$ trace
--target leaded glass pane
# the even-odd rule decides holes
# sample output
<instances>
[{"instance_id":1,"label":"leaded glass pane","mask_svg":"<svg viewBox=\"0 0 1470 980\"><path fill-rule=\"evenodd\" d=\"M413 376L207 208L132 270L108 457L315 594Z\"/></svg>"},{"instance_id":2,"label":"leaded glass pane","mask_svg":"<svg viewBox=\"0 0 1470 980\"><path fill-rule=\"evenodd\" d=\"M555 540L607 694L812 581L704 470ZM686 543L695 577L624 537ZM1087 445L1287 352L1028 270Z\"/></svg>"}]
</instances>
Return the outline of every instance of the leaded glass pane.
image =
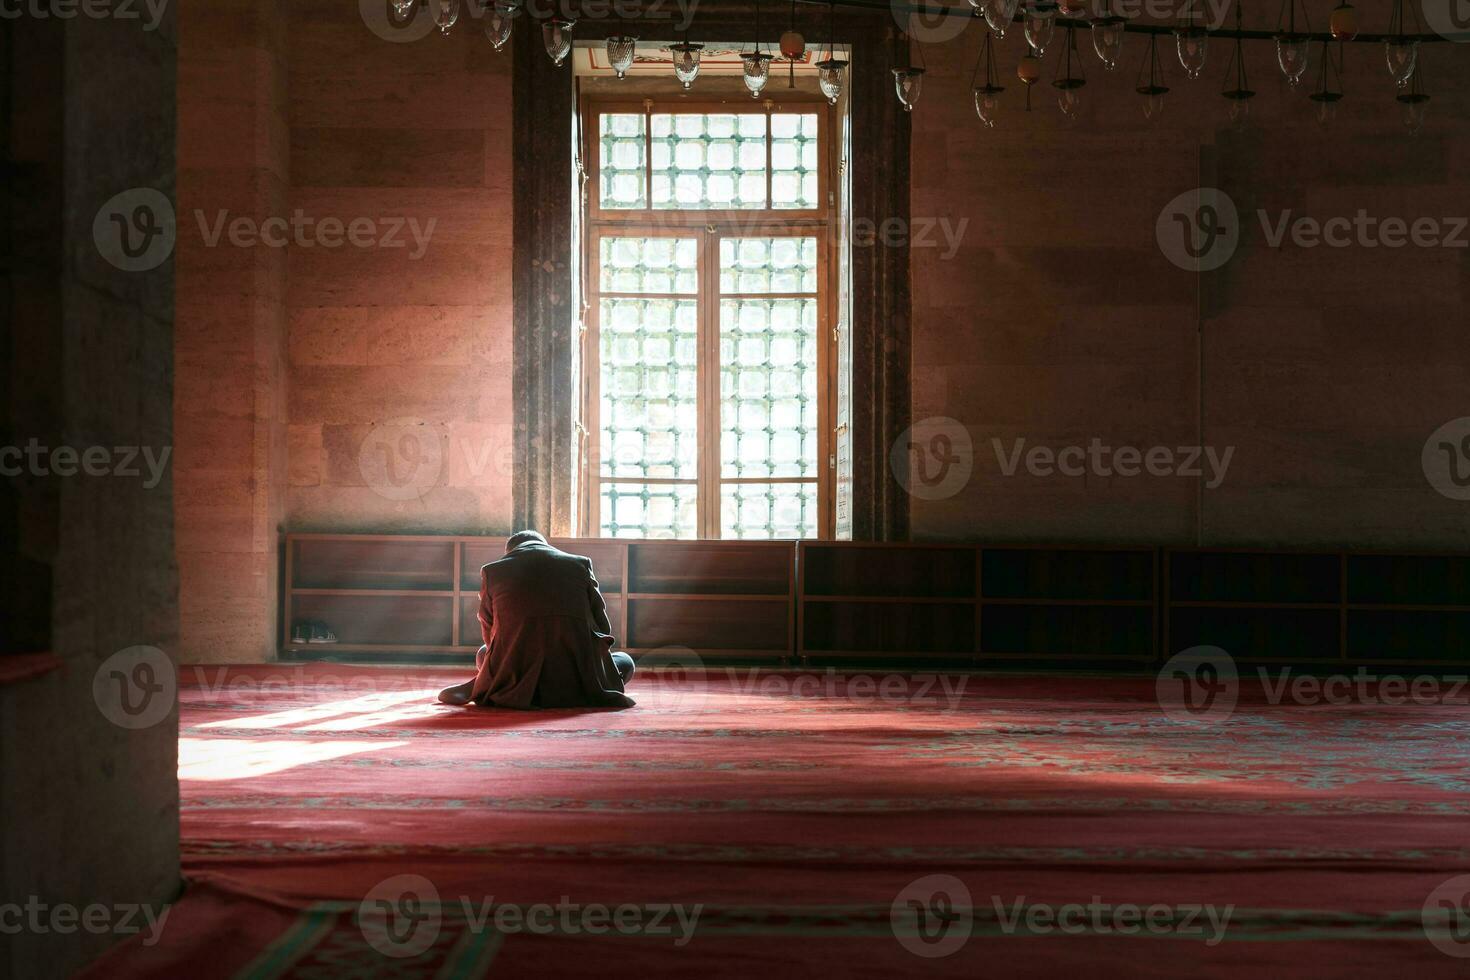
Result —
<instances>
[{"instance_id":1,"label":"leaded glass pane","mask_svg":"<svg viewBox=\"0 0 1470 980\"><path fill-rule=\"evenodd\" d=\"M817 469L817 301L813 299L724 299L721 304L721 472L724 477L784 477L815 476Z\"/></svg>"},{"instance_id":2,"label":"leaded glass pane","mask_svg":"<svg viewBox=\"0 0 1470 980\"><path fill-rule=\"evenodd\" d=\"M691 538L697 536L697 493L695 484L661 484L601 483L601 535L609 537L640 538Z\"/></svg>"},{"instance_id":3,"label":"leaded glass pane","mask_svg":"<svg viewBox=\"0 0 1470 980\"><path fill-rule=\"evenodd\" d=\"M669 293L692 294L697 292L698 243L695 238L650 237L604 237L600 243L601 291L628 293Z\"/></svg>"},{"instance_id":4,"label":"leaded glass pane","mask_svg":"<svg viewBox=\"0 0 1470 980\"><path fill-rule=\"evenodd\" d=\"M792 538L816 537L817 533L817 484L804 483L728 484L722 485L721 516L722 537L744 539Z\"/></svg>"},{"instance_id":5,"label":"leaded glass pane","mask_svg":"<svg viewBox=\"0 0 1470 980\"><path fill-rule=\"evenodd\" d=\"M775 209L816 209L820 207L818 187L819 164L818 119L816 114L773 113L770 118L771 132L771 207Z\"/></svg>"},{"instance_id":6,"label":"leaded glass pane","mask_svg":"<svg viewBox=\"0 0 1470 980\"><path fill-rule=\"evenodd\" d=\"M759 114L683 114L654 114L651 118L652 175L653 207L657 209L722 210L741 209L762 209L766 207L766 117Z\"/></svg>"},{"instance_id":7,"label":"leaded glass pane","mask_svg":"<svg viewBox=\"0 0 1470 980\"><path fill-rule=\"evenodd\" d=\"M612 209L640 209L647 208L645 142L645 116L641 114L619 113L600 115L600 155L599 166L601 207Z\"/></svg>"},{"instance_id":8,"label":"leaded glass pane","mask_svg":"<svg viewBox=\"0 0 1470 980\"><path fill-rule=\"evenodd\" d=\"M816 293L818 289L817 238L776 237L772 238L725 238L720 241L720 287L722 293Z\"/></svg>"},{"instance_id":9,"label":"leaded glass pane","mask_svg":"<svg viewBox=\"0 0 1470 980\"><path fill-rule=\"evenodd\" d=\"M694 478L697 474L697 301L651 297L647 298L604 298L600 305L601 399L601 434L600 473L605 477L634 478Z\"/></svg>"}]
</instances>

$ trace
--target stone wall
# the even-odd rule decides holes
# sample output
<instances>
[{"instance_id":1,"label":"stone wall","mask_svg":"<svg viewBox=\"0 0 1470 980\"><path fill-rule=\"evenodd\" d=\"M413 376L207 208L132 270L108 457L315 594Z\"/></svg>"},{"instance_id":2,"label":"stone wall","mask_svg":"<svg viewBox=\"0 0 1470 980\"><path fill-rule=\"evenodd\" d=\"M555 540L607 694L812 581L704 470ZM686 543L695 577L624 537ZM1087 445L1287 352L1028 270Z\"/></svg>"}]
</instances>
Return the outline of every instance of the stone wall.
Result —
<instances>
[{"instance_id":1,"label":"stone wall","mask_svg":"<svg viewBox=\"0 0 1470 980\"><path fill-rule=\"evenodd\" d=\"M286 298L287 250L230 231L236 221L252 224L288 213L289 181L285 48L287 5L281 0L213 0L179 9L179 203L176 427L177 538L182 592L180 655L187 662L248 662L273 659L277 640L280 535L287 503Z\"/></svg>"},{"instance_id":2,"label":"stone wall","mask_svg":"<svg viewBox=\"0 0 1470 980\"><path fill-rule=\"evenodd\" d=\"M453 32L400 43L380 37L365 25L355 4L305 0L290 7L290 102L291 206L313 221L371 222L360 246L295 245L290 249L289 336L290 474L287 519L292 530L458 533L505 533L511 518L511 55L495 53L467 6Z\"/></svg>"},{"instance_id":3,"label":"stone wall","mask_svg":"<svg viewBox=\"0 0 1470 980\"><path fill-rule=\"evenodd\" d=\"M1470 213L1470 177L1459 163L1470 149L1470 59L1463 44L1424 45L1432 101L1428 124L1416 139L1405 135L1380 45L1349 45L1339 118L1320 128L1306 98L1321 50L1299 92L1284 87L1270 43L1249 45L1246 62L1256 95L1251 124L1243 134L1228 129L1220 82L1230 50L1212 41L1204 78L1186 80L1167 36L1159 49L1171 91L1161 120L1147 123L1134 88L1145 41L1130 34L1117 72L1103 72L1087 36L1078 37L1089 109L1080 123L1064 123L1051 84L1064 39L1054 40L1028 115L1014 65L1023 45L1018 29L998 46L1003 108L996 129L981 129L968 88L982 29L972 26L959 40L925 49L930 69L914 122L912 211L917 223L945 219L960 233L954 250L935 227L928 247L914 247L913 417L957 419L974 441L974 473L959 492L911 502L915 538L1463 548L1470 546L1466 505L1435 492L1420 465L1425 440L1443 423L1469 414L1470 350L1463 338L1470 311L1470 249L1459 247L1376 247L1353 238L1346 247L1272 247L1260 223L1305 217L1452 218ZM1005 468L1014 449L1085 447L1095 438L1108 447L1205 446L1235 450L1222 483L1182 476L1122 476L1088 465L1080 476ZM1237 207L1239 246L1219 271L1196 273L1172 265L1157 242L1156 224L1170 199L1203 185L1223 189Z\"/></svg>"},{"instance_id":4,"label":"stone wall","mask_svg":"<svg viewBox=\"0 0 1470 980\"><path fill-rule=\"evenodd\" d=\"M147 271L123 271L105 260L94 237L94 218L115 195L141 187L174 198L175 29L171 6L159 22L78 16L68 20L31 14L8 20L2 37L6 166L6 349L3 419L5 445L44 447L20 476L6 479L8 491L0 513L28 570L24 585L6 578L5 590L34 624L26 644L45 643L59 666L39 677L0 686L0 896L44 908L43 928L25 928L0 942L0 976L68 977L120 936L107 931L56 928L51 912L90 906L149 905L156 915L178 892L177 714L172 697L143 694L148 725L133 730L118 723L117 703L94 695L94 678L108 688L114 654L140 645L155 648L156 677L167 678L178 631L172 480L165 466L154 480L135 473L119 452L150 450L156 460L172 445L173 269L169 261Z\"/></svg>"}]
</instances>

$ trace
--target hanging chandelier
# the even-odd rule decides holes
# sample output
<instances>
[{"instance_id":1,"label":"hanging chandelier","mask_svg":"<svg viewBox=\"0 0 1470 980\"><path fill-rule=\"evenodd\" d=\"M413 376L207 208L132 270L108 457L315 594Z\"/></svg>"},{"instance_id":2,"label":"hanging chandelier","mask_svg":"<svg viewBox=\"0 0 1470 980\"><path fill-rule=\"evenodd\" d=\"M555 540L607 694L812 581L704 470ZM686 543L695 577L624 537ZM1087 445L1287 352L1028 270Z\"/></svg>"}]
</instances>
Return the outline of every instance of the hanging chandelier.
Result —
<instances>
[{"instance_id":1,"label":"hanging chandelier","mask_svg":"<svg viewBox=\"0 0 1470 980\"><path fill-rule=\"evenodd\" d=\"M920 57L921 65L917 67L913 66L911 53L908 58L909 64L892 69L897 95L906 112L911 112L920 97L923 79L926 69L923 65L922 45L920 48ZM905 34L905 49L911 51L911 39Z\"/></svg>"},{"instance_id":2,"label":"hanging chandelier","mask_svg":"<svg viewBox=\"0 0 1470 980\"><path fill-rule=\"evenodd\" d=\"M433 11L435 23L441 32L441 36L447 36L458 19L460 11L460 0L433 0Z\"/></svg>"},{"instance_id":3,"label":"hanging chandelier","mask_svg":"<svg viewBox=\"0 0 1470 980\"><path fill-rule=\"evenodd\" d=\"M518 14L520 5L518 0L501 0L492 4L485 30L486 35L496 52L502 52L512 35L513 19Z\"/></svg>"},{"instance_id":4,"label":"hanging chandelier","mask_svg":"<svg viewBox=\"0 0 1470 980\"><path fill-rule=\"evenodd\" d=\"M618 18L618 32L608 36L605 41L605 50L616 78L623 79L634 61L638 37L627 35L621 14Z\"/></svg>"},{"instance_id":5,"label":"hanging chandelier","mask_svg":"<svg viewBox=\"0 0 1470 980\"><path fill-rule=\"evenodd\" d=\"M1038 57L1043 57L1053 35L1058 6L1053 0L1029 0L1025 11L1023 25L1025 40Z\"/></svg>"},{"instance_id":6,"label":"hanging chandelier","mask_svg":"<svg viewBox=\"0 0 1470 980\"><path fill-rule=\"evenodd\" d=\"M755 45L754 50L741 54L744 82L752 97L758 99L768 80L770 63L773 57L761 48L760 33L760 0L755 1Z\"/></svg>"},{"instance_id":7,"label":"hanging chandelier","mask_svg":"<svg viewBox=\"0 0 1470 980\"><path fill-rule=\"evenodd\" d=\"M1157 119L1162 113L1164 105L1164 96L1170 91L1169 87L1163 84L1164 76L1157 49L1157 34L1152 32L1149 36L1149 46L1140 67L1139 78L1135 91L1143 97L1143 112L1145 119L1152 121Z\"/></svg>"},{"instance_id":8,"label":"hanging chandelier","mask_svg":"<svg viewBox=\"0 0 1470 980\"><path fill-rule=\"evenodd\" d=\"M1206 59L1208 38L1208 31L1195 21L1194 4L1188 4L1181 20L1181 24L1174 32L1176 40L1176 52L1181 65L1190 79L1197 79L1203 71Z\"/></svg>"},{"instance_id":9,"label":"hanging chandelier","mask_svg":"<svg viewBox=\"0 0 1470 980\"><path fill-rule=\"evenodd\" d=\"M1293 87L1298 85L1308 66L1310 50L1310 22L1308 18L1304 0L1287 0L1278 19L1277 31L1274 36L1278 66L1289 85ZM1297 20L1297 6L1301 5L1301 24Z\"/></svg>"},{"instance_id":10,"label":"hanging chandelier","mask_svg":"<svg viewBox=\"0 0 1470 980\"><path fill-rule=\"evenodd\" d=\"M572 33L575 26L575 21L553 16L542 25L543 43L547 53L557 67L562 66L572 47Z\"/></svg>"},{"instance_id":11,"label":"hanging chandelier","mask_svg":"<svg viewBox=\"0 0 1470 980\"><path fill-rule=\"evenodd\" d=\"M1331 53L1328 41L1324 39L1322 43L1321 60L1319 66L1319 81L1317 89L1308 98L1316 104L1316 115L1319 123L1325 126L1335 118L1338 104L1343 98L1341 78Z\"/></svg>"},{"instance_id":12,"label":"hanging chandelier","mask_svg":"<svg viewBox=\"0 0 1470 980\"><path fill-rule=\"evenodd\" d=\"M1111 0L1103 0L1099 15L1092 19L1090 26L1093 45L1095 52L1107 71L1115 70L1121 57L1123 42L1126 35L1126 19L1112 12Z\"/></svg>"},{"instance_id":13,"label":"hanging chandelier","mask_svg":"<svg viewBox=\"0 0 1470 980\"><path fill-rule=\"evenodd\" d=\"M1425 122L1430 96L1421 89L1421 80L1426 68L1421 57L1405 91L1396 96L1396 101L1401 105L1403 123L1407 132L1413 137L1419 134Z\"/></svg>"},{"instance_id":14,"label":"hanging chandelier","mask_svg":"<svg viewBox=\"0 0 1470 980\"><path fill-rule=\"evenodd\" d=\"M1249 117L1250 101L1256 94L1249 86L1246 73L1243 39L1237 35L1227 68L1221 94L1228 102L1228 116L1233 129L1237 131L1243 130ZM1238 1L1235 8L1235 23L1238 31L1242 20L1242 4Z\"/></svg>"},{"instance_id":15,"label":"hanging chandelier","mask_svg":"<svg viewBox=\"0 0 1470 980\"><path fill-rule=\"evenodd\" d=\"M699 73L704 44L689 42L688 27L686 23L684 39L669 46L675 76L685 90L689 90Z\"/></svg>"},{"instance_id":16,"label":"hanging chandelier","mask_svg":"<svg viewBox=\"0 0 1470 980\"><path fill-rule=\"evenodd\" d=\"M998 38L1003 39L1008 28L1014 20L1019 6L1019 0L982 0L982 12L990 31ZM973 6L977 0L971 0Z\"/></svg>"},{"instance_id":17,"label":"hanging chandelier","mask_svg":"<svg viewBox=\"0 0 1470 980\"><path fill-rule=\"evenodd\" d=\"M1051 47L1058 25L1065 29L1065 42L1052 83L1062 112L1073 121L1081 115L1086 77L1077 49L1076 30L1089 30L1093 48L1105 71L1115 71L1128 33L1149 34L1134 90L1142 97L1145 118L1160 116L1169 90L1158 51L1159 34L1173 34L1178 62L1191 80L1203 75L1210 36L1225 37L1231 44L1220 92L1229 104L1229 122L1237 129L1244 126L1256 93L1248 85L1244 42L1266 37L1261 32L1244 30L1238 3L1231 29L1207 28L1196 5L1189 5L1173 28L1131 23L1110 0L968 0L974 16L987 22L970 83L977 116L986 128L993 128L1004 87L999 85L994 46L1019 19L1026 42L1015 73L1026 90L1026 110L1030 109L1031 88L1041 77L1041 58ZM1350 0L1335 0L1323 32L1313 33L1305 0L1283 0L1273 40L1277 64L1289 86L1297 86L1309 71L1313 45L1320 45L1320 63L1310 98L1320 123L1331 122L1343 97L1341 71L1348 42L1383 44L1386 67L1400 91L1396 96L1406 131L1417 134L1424 124L1430 99L1417 78L1422 43L1459 39L1423 33L1413 0L1393 0L1387 33L1361 36L1358 11ZM830 105L839 102L847 88L850 63L836 52L835 17L839 4L871 10L873 0L828 0L828 35L825 56L814 64L817 86ZM463 19L466 0L384 0L390 23L401 28L417 15L429 19L443 37ZM515 19L530 10L524 0L468 0L469 17L484 18L483 32L498 53L510 44ZM896 96L906 112L912 112L921 95L926 71L921 42L902 31L907 63L891 69ZM772 55L762 34L762 0L755 0L752 48L741 55L744 85L758 99L768 85ZM573 48L576 21L556 14L540 21L545 52L558 67L564 65ZM612 73L623 79L635 61L638 37L628 34L621 16L603 41ZM699 75L704 44L690 42L687 27L682 41L668 44L676 80L688 90ZM795 64L807 54L807 41L796 26L796 0L792 0L791 24L779 37L780 56L790 64L791 84L795 87ZM908 0L910 12L935 13L929 0Z\"/></svg>"},{"instance_id":18,"label":"hanging chandelier","mask_svg":"<svg viewBox=\"0 0 1470 980\"><path fill-rule=\"evenodd\" d=\"M835 2L829 1L829 21L827 57L816 64L819 87L831 105L835 105L842 94L848 61L834 57L835 21Z\"/></svg>"},{"instance_id":19,"label":"hanging chandelier","mask_svg":"<svg viewBox=\"0 0 1470 980\"><path fill-rule=\"evenodd\" d=\"M1003 86L998 86L993 51L993 34L987 31L983 39L972 76L971 85L977 114L985 128L993 128L999 106L998 96L1004 91ZM982 65L985 72L985 80L983 85L976 85Z\"/></svg>"},{"instance_id":20,"label":"hanging chandelier","mask_svg":"<svg viewBox=\"0 0 1470 980\"><path fill-rule=\"evenodd\" d=\"M1075 121L1079 118L1083 108L1082 89L1087 84L1080 56L1076 56L1075 26L1067 25L1063 52L1058 61L1058 77L1054 78L1052 85L1058 92L1058 106L1069 121Z\"/></svg>"},{"instance_id":21,"label":"hanging chandelier","mask_svg":"<svg viewBox=\"0 0 1470 980\"><path fill-rule=\"evenodd\" d=\"M1406 20L1404 0L1393 0L1389 29L1390 36L1384 40L1385 55L1388 69L1392 78L1399 87L1405 87L1414 71L1417 59L1419 40L1405 34ZM1413 15L1417 26L1417 16L1412 5L1408 9L1408 15Z\"/></svg>"}]
</instances>

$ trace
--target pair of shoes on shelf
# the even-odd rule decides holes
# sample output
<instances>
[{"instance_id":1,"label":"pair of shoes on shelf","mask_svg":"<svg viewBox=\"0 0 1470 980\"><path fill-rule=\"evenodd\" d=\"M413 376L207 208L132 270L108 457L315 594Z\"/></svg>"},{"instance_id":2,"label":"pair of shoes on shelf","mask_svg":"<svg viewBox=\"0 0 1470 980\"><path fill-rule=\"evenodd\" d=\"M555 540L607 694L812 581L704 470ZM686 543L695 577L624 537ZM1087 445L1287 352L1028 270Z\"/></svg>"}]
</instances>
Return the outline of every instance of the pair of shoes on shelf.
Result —
<instances>
[{"instance_id":1,"label":"pair of shoes on shelf","mask_svg":"<svg viewBox=\"0 0 1470 980\"><path fill-rule=\"evenodd\" d=\"M292 634L292 642L296 644L332 644L338 642L338 638L324 622L307 620L294 623Z\"/></svg>"}]
</instances>

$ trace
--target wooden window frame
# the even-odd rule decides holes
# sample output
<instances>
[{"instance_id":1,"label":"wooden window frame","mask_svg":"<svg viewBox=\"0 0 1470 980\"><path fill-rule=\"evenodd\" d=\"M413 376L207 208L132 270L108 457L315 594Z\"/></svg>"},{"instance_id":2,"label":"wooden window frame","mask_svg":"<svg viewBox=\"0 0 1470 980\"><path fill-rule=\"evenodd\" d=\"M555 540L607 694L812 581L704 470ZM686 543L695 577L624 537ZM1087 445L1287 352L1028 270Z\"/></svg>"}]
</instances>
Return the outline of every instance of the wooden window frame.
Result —
<instances>
[{"instance_id":1,"label":"wooden window frame","mask_svg":"<svg viewBox=\"0 0 1470 980\"><path fill-rule=\"evenodd\" d=\"M835 428L838 396L836 343L837 257L832 235L837 226L835 128L834 110L822 96L801 91L759 101L741 98L698 100L583 96L579 108L584 182L582 241L581 406L578 486L580 535L601 536L601 483L606 482L695 485L697 497L696 539L721 539L722 487L727 484L816 483L817 505L816 539L833 539L835 532ZM606 236L693 237L698 240L698 340L697 368L699 457L695 479L627 479L602 477L600 457L600 241ZM815 481L810 477L728 478L721 475L720 365L719 354L721 299L719 257L721 239L729 237L815 237L817 241L817 463ZM818 119L818 209L657 209L652 206L652 114L764 114L815 111ZM645 208L635 209L600 207L600 116L612 112L644 115ZM772 143L768 122L766 144L766 203L771 204ZM785 294L731 293L735 297L780 297ZM667 294L687 300L688 294Z\"/></svg>"}]
</instances>

